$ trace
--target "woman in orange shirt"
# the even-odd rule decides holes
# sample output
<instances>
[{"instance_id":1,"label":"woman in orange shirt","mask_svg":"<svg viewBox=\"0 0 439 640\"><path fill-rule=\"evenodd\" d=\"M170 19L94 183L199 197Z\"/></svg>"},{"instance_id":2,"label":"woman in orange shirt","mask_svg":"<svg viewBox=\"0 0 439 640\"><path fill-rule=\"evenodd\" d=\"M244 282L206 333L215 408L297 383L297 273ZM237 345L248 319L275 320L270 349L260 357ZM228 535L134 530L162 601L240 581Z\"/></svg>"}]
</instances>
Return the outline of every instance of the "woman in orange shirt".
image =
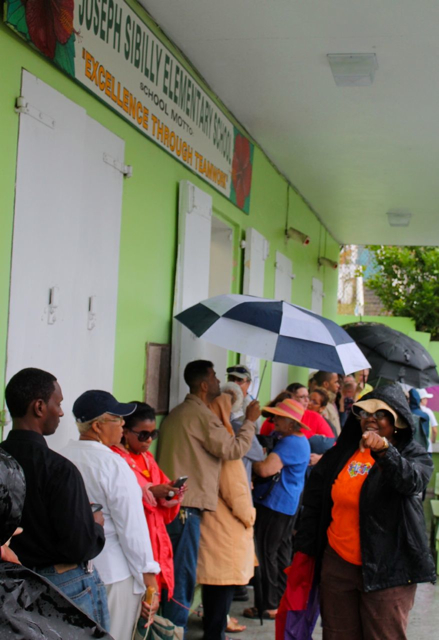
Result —
<instances>
[{"instance_id":1,"label":"woman in orange shirt","mask_svg":"<svg viewBox=\"0 0 439 640\"><path fill-rule=\"evenodd\" d=\"M304 493L302 518L295 542L294 549L316 559L316 579L320 581L321 610L324 640L404 640L409 613L413 605L417 583L436 581L435 569L428 547L421 497L433 471L433 465L426 451L413 440L414 427L407 401L399 385L378 388L353 405L354 415L350 416L335 446L324 455L311 474Z\"/></svg>"}]
</instances>

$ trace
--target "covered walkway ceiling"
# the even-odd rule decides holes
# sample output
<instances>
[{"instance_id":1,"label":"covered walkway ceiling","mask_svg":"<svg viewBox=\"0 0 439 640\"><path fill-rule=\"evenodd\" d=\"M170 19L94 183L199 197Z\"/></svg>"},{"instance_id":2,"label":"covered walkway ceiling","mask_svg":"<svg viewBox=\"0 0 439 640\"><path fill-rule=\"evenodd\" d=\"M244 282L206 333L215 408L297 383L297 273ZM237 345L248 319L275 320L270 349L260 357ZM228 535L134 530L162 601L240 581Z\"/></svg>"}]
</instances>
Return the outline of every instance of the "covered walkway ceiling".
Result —
<instances>
[{"instance_id":1,"label":"covered walkway ceiling","mask_svg":"<svg viewBox=\"0 0 439 640\"><path fill-rule=\"evenodd\" d=\"M365 243L439 245L439 3L435 0L275 0L139 0L167 34L181 49L239 121L243 124L280 170L304 196L336 239L342 243ZM327 59L328 53L376 53L379 66L372 86L336 87ZM409 227L390 228L386 213L390 210L412 212Z\"/></svg>"}]
</instances>

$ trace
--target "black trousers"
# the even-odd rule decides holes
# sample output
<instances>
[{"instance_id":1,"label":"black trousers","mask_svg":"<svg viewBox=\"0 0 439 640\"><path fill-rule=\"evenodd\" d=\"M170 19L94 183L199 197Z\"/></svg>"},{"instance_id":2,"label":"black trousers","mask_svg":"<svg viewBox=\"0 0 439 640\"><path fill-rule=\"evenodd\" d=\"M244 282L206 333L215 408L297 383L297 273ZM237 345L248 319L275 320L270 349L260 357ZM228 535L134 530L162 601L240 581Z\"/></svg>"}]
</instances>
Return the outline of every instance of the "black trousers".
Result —
<instances>
[{"instance_id":1,"label":"black trousers","mask_svg":"<svg viewBox=\"0 0 439 640\"><path fill-rule=\"evenodd\" d=\"M235 587L234 585L202 585L203 622L204 632L204 640L225 640L225 632L227 625L227 617L232 603Z\"/></svg>"},{"instance_id":2,"label":"black trousers","mask_svg":"<svg viewBox=\"0 0 439 640\"><path fill-rule=\"evenodd\" d=\"M263 609L277 609L286 587L287 577L283 570L291 564L292 550L292 536L295 517L278 512L256 503L255 539L258 559L260 564L262 584L263 604Z\"/></svg>"}]
</instances>

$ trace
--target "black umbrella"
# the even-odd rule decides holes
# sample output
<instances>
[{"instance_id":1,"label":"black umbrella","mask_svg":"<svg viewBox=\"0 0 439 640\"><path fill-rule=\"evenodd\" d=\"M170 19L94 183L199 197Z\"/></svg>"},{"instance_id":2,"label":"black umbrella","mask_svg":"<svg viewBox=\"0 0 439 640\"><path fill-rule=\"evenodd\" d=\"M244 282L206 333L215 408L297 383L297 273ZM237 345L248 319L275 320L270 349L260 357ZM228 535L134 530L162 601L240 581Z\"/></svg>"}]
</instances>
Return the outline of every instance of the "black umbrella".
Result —
<instances>
[{"instance_id":1,"label":"black umbrella","mask_svg":"<svg viewBox=\"0 0 439 640\"><path fill-rule=\"evenodd\" d=\"M439 377L434 360L428 352L420 343L404 334L383 324L371 322L359 322L342 326L354 340L370 363L372 369L370 376L371 383L381 379L396 381L418 388L424 388L439 384Z\"/></svg>"}]
</instances>

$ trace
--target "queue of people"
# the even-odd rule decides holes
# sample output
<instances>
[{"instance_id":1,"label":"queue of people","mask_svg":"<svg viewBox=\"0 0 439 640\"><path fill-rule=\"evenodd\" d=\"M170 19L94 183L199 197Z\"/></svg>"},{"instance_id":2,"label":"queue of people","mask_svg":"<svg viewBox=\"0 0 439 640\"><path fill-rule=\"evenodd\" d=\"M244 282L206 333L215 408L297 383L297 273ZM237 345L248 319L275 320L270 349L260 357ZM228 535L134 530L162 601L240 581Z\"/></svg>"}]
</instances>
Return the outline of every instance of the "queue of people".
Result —
<instances>
[{"instance_id":1,"label":"queue of people","mask_svg":"<svg viewBox=\"0 0 439 640\"><path fill-rule=\"evenodd\" d=\"M356 637L363 640L403 638L418 582L435 581L434 566L428 549L422 512L422 496L432 472L431 456L414 438L417 423L426 419L419 392L411 393L410 403L396 384L371 391L366 372L340 379L336 373L316 372L308 385L292 383L261 411L265 420L259 432L261 407L249 394L251 371L243 364L228 367L227 382L222 388L211 361L198 360L188 364L183 375L190 391L182 403L172 410L157 429L154 409L140 400L121 404L107 391L89 390L76 399L72 411L79 435L58 454L50 450L44 437L54 433L63 414L61 385L52 374L38 369L23 369L9 380L5 395L13 427L0 448L18 462L27 481L21 520L23 532L13 537L2 555L3 562L18 562L56 586L101 631L118 640L131 640L141 617L143 626L151 624L157 611L185 634L197 582L202 588L204 640L225 640L227 630L237 631L229 617L231 602L252 579L258 581L262 600L244 610L244 617L275 620L284 593L288 593L295 569L293 554L313 562L315 585L319 586L324 640ZM148 450L156 439L158 444L156 457Z\"/></svg>"}]
</instances>

